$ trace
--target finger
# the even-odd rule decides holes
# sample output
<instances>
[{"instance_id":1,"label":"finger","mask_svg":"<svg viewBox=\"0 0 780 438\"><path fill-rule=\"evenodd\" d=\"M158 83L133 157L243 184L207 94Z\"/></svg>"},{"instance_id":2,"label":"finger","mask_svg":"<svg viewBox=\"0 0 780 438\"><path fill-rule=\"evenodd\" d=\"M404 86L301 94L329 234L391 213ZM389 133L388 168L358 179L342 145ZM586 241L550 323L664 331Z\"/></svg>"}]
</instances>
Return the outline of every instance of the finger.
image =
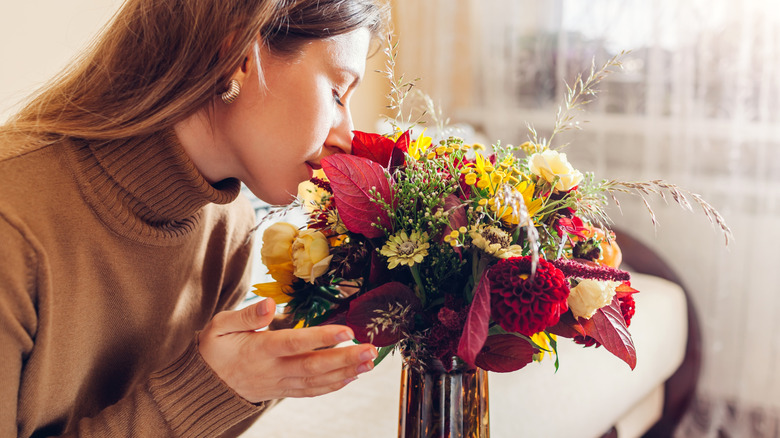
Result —
<instances>
[{"instance_id":1,"label":"finger","mask_svg":"<svg viewBox=\"0 0 780 438\"><path fill-rule=\"evenodd\" d=\"M369 360L361 364L357 367L351 366L331 371L327 373L314 376L302 377L289 377L284 379L284 383L285 387L282 398L287 397L311 397L320 395L335 391L356 380L358 375L372 370L374 367L373 361Z\"/></svg>"},{"instance_id":2,"label":"finger","mask_svg":"<svg viewBox=\"0 0 780 438\"><path fill-rule=\"evenodd\" d=\"M358 369L361 364L372 361L377 357L377 351L375 347L369 344L361 344L352 346L323 350L319 350L295 356L290 356L283 358L280 362L280 366L284 368L287 375L293 377L306 377L324 374L338 369L347 368L354 370L353 376L359 373ZM369 370L361 370L364 372Z\"/></svg>"},{"instance_id":3,"label":"finger","mask_svg":"<svg viewBox=\"0 0 780 438\"><path fill-rule=\"evenodd\" d=\"M212 319L213 328L217 336L238 332L253 331L264 328L272 322L275 312L275 302L269 297L258 303L239 310L231 311L224 311L217 314Z\"/></svg>"},{"instance_id":4,"label":"finger","mask_svg":"<svg viewBox=\"0 0 780 438\"><path fill-rule=\"evenodd\" d=\"M316 349L330 346L353 339L354 335L352 331L349 327L336 325L328 325L324 326L311 327L300 329L288 329L265 333L263 349L272 352L279 357L286 356L292 356L312 351Z\"/></svg>"}]
</instances>

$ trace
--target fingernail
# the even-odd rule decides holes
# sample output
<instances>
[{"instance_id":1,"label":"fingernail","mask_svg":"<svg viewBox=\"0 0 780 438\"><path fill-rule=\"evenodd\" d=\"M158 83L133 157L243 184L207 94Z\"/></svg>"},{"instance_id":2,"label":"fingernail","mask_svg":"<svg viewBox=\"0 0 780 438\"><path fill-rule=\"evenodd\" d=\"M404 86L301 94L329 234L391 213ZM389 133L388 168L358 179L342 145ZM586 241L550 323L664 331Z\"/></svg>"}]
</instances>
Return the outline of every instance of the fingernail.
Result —
<instances>
[{"instance_id":1,"label":"fingernail","mask_svg":"<svg viewBox=\"0 0 780 438\"><path fill-rule=\"evenodd\" d=\"M271 310L269 304L266 300L262 300L256 307L257 315L262 316L267 315L270 311Z\"/></svg>"},{"instance_id":2,"label":"fingernail","mask_svg":"<svg viewBox=\"0 0 780 438\"><path fill-rule=\"evenodd\" d=\"M346 384L348 384L358 379L356 378L358 377L351 377L344 380L345 385Z\"/></svg>"},{"instance_id":3,"label":"fingernail","mask_svg":"<svg viewBox=\"0 0 780 438\"><path fill-rule=\"evenodd\" d=\"M361 374L369 371L373 369L373 362L368 361L370 362L365 362L359 366L356 370L358 374Z\"/></svg>"},{"instance_id":4,"label":"fingernail","mask_svg":"<svg viewBox=\"0 0 780 438\"><path fill-rule=\"evenodd\" d=\"M343 332L339 332L335 337L336 342L344 342L352 339L352 335L350 332L346 331L341 331Z\"/></svg>"},{"instance_id":5,"label":"fingernail","mask_svg":"<svg viewBox=\"0 0 780 438\"><path fill-rule=\"evenodd\" d=\"M366 361L375 359L377 356L376 352L373 348L369 348L360 353L359 357L361 361Z\"/></svg>"}]
</instances>

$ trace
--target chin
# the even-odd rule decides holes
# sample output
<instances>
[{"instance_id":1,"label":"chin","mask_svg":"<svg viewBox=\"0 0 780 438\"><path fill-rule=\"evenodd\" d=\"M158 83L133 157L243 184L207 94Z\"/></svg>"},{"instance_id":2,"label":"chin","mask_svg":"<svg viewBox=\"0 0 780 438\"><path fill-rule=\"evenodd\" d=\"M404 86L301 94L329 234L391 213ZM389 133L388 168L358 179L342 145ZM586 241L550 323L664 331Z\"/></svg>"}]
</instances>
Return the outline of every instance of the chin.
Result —
<instances>
[{"instance_id":1,"label":"chin","mask_svg":"<svg viewBox=\"0 0 780 438\"><path fill-rule=\"evenodd\" d=\"M262 198L260 199L272 205L287 205L293 202L298 194L284 193L277 193L271 194L265 199Z\"/></svg>"},{"instance_id":2,"label":"chin","mask_svg":"<svg viewBox=\"0 0 780 438\"><path fill-rule=\"evenodd\" d=\"M264 202L271 205L286 205L291 203L297 195L297 184L294 189L286 189L279 186L276 187L272 190L255 190L251 187L249 187L250 191L259 199Z\"/></svg>"}]
</instances>

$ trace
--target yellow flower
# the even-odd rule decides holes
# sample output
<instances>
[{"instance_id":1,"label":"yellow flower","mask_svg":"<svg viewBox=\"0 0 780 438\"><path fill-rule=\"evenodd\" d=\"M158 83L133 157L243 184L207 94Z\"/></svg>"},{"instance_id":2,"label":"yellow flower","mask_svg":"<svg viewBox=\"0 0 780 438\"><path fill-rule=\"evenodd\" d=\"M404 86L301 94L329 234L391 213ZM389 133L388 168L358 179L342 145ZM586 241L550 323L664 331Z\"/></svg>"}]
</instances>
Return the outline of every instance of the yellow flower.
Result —
<instances>
[{"instance_id":1,"label":"yellow flower","mask_svg":"<svg viewBox=\"0 0 780 438\"><path fill-rule=\"evenodd\" d=\"M277 222L268 227L264 232L263 237L263 243L261 249L261 257L263 264L267 267L292 262L292 256L291 249L293 242L298 234L297 228L291 224L284 222Z\"/></svg>"},{"instance_id":2,"label":"yellow flower","mask_svg":"<svg viewBox=\"0 0 780 438\"><path fill-rule=\"evenodd\" d=\"M432 139L433 138L424 136L424 131L417 140L413 140L409 145L408 152L415 160L419 160L431 145Z\"/></svg>"},{"instance_id":3,"label":"yellow flower","mask_svg":"<svg viewBox=\"0 0 780 438\"><path fill-rule=\"evenodd\" d=\"M524 203L529 216L532 220L541 208L543 203L543 199L532 199L535 191L535 185L528 181L523 181L515 186L515 193L521 197ZM502 204L504 208L499 216L506 223L516 225L519 223L519 215L511 205L513 200L503 200Z\"/></svg>"},{"instance_id":4,"label":"yellow flower","mask_svg":"<svg viewBox=\"0 0 780 438\"><path fill-rule=\"evenodd\" d=\"M474 245L486 253L502 259L523 256L521 245L511 244L511 236L505 231L495 226L487 226L481 225L477 227L473 227L469 234Z\"/></svg>"},{"instance_id":5,"label":"yellow flower","mask_svg":"<svg viewBox=\"0 0 780 438\"><path fill-rule=\"evenodd\" d=\"M381 248L380 253L388 258L388 268L392 269L399 265L413 266L416 263L422 262L423 258L428 255L428 250L430 246L428 242L428 236L427 232L419 233L419 231L413 231L410 236L403 229L389 238L385 245Z\"/></svg>"},{"instance_id":6,"label":"yellow flower","mask_svg":"<svg viewBox=\"0 0 780 438\"><path fill-rule=\"evenodd\" d=\"M537 345L543 349L538 353L534 355L534 361L541 362L544 358L546 353L552 357L553 353L549 341L553 340L557 341L557 336L553 334L549 334L549 335L544 332L539 332L531 336L531 340Z\"/></svg>"},{"instance_id":7,"label":"yellow flower","mask_svg":"<svg viewBox=\"0 0 780 438\"><path fill-rule=\"evenodd\" d=\"M327 271L332 255L329 254L329 247L327 239L323 233L315 230L308 229L300 232L294 241L291 248L295 276L311 283L317 278L322 275Z\"/></svg>"},{"instance_id":8,"label":"yellow flower","mask_svg":"<svg viewBox=\"0 0 780 438\"><path fill-rule=\"evenodd\" d=\"M300 183L298 187L298 195L297 197L303 205L309 215L310 214L317 210L325 208L329 203L332 195L327 191L314 184L309 179ZM315 170L315 176L319 173L323 175L320 179L327 180L325 179L321 169Z\"/></svg>"},{"instance_id":9,"label":"yellow flower","mask_svg":"<svg viewBox=\"0 0 780 438\"><path fill-rule=\"evenodd\" d=\"M465 183L469 185L474 185L477 181L477 175L473 173L470 173L465 176Z\"/></svg>"},{"instance_id":10,"label":"yellow flower","mask_svg":"<svg viewBox=\"0 0 780 438\"><path fill-rule=\"evenodd\" d=\"M293 298L286 293L284 285L279 282L270 282L253 285L254 289L252 292L259 296L271 298L278 304L288 303Z\"/></svg>"},{"instance_id":11,"label":"yellow flower","mask_svg":"<svg viewBox=\"0 0 780 438\"><path fill-rule=\"evenodd\" d=\"M542 152L546 149L544 146L533 143L529 142L531 141L526 141L526 142L520 145L519 147L528 155L532 155L536 153Z\"/></svg>"}]
</instances>

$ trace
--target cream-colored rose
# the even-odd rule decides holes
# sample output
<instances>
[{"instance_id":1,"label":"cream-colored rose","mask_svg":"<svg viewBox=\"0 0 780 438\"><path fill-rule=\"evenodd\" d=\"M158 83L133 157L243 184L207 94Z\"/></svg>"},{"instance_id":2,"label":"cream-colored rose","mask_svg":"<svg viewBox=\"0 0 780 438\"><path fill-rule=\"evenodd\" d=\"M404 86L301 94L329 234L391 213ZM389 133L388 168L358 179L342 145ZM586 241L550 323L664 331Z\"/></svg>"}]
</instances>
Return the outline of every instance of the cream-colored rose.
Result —
<instances>
[{"instance_id":1,"label":"cream-colored rose","mask_svg":"<svg viewBox=\"0 0 780 438\"><path fill-rule=\"evenodd\" d=\"M578 185L583 178L582 173L572 167L568 161L565 153L560 153L556 151L547 149L543 152L534 154L529 158L529 170L536 175L541 177L549 183L553 183L558 176L559 180L555 185L555 189L559 191L567 191Z\"/></svg>"},{"instance_id":2,"label":"cream-colored rose","mask_svg":"<svg viewBox=\"0 0 780 438\"><path fill-rule=\"evenodd\" d=\"M300 232L298 236L294 241L292 245L292 254L295 276L311 283L317 278L327 272L332 255L329 254L329 247L327 239L324 234L318 231L308 229Z\"/></svg>"},{"instance_id":3,"label":"cream-colored rose","mask_svg":"<svg viewBox=\"0 0 780 438\"><path fill-rule=\"evenodd\" d=\"M294 226L288 223L282 222L277 222L268 227L264 232L263 237L263 243L261 249L261 256L263 264L267 267L275 265L281 265L292 261L292 252L291 248L295 239L298 235L298 229Z\"/></svg>"},{"instance_id":4,"label":"cream-colored rose","mask_svg":"<svg viewBox=\"0 0 780 438\"><path fill-rule=\"evenodd\" d=\"M622 283L613 281L600 281L588 279L580 280L578 285L571 289L568 299L568 304L573 314L577 318L584 318L589 319L595 314L597 310L611 303L616 293L616 288Z\"/></svg>"}]
</instances>

